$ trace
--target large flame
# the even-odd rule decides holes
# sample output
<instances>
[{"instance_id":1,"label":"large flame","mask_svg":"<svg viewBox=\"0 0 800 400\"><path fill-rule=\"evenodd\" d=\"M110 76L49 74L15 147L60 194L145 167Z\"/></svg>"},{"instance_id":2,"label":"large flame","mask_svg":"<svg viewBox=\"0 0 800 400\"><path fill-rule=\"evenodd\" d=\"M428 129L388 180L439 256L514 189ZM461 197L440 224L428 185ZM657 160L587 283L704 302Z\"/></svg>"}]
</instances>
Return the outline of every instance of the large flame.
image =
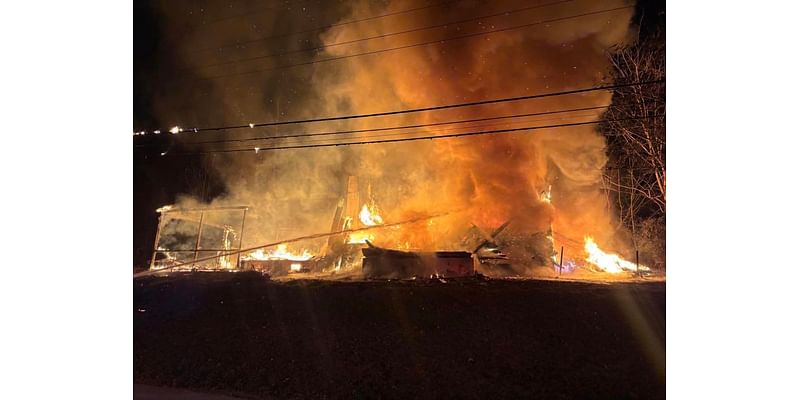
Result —
<instances>
[{"instance_id":1,"label":"large flame","mask_svg":"<svg viewBox=\"0 0 800 400\"><path fill-rule=\"evenodd\" d=\"M366 204L364 204L359 214L359 218L362 223L367 226L372 226L379 225L383 223L382 216L378 215L377 210L374 206L370 207Z\"/></svg>"},{"instance_id":2,"label":"large flame","mask_svg":"<svg viewBox=\"0 0 800 400\"><path fill-rule=\"evenodd\" d=\"M377 208L374 204L370 205L365 203L362 207L359 213L359 221L365 226L375 226L383 224L383 219L378 213ZM366 243L367 240L374 241L374 234L367 232L352 232L348 238L348 243L353 244L362 243Z\"/></svg>"},{"instance_id":3,"label":"large flame","mask_svg":"<svg viewBox=\"0 0 800 400\"><path fill-rule=\"evenodd\" d=\"M243 257L244 259L261 260L280 260L303 261L310 260L313 256L309 251L304 249L300 254L289 252L286 244L280 244L276 249L265 251L261 249L256 250Z\"/></svg>"},{"instance_id":4,"label":"large flame","mask_svg":"<svg viewBox=\"0 0 800 400\"><path fill-rule=\"evenodd\" d=\"M622 258L619 255L607 253L600 249L599 247L591 236L585 238L585 249L588 255L585 260L597 266L606 272L613 273L620 273L624 271L637 272L637 265ZM638 270L648 270L647 266L639 265Z\"/></svg>"}]
</instances>

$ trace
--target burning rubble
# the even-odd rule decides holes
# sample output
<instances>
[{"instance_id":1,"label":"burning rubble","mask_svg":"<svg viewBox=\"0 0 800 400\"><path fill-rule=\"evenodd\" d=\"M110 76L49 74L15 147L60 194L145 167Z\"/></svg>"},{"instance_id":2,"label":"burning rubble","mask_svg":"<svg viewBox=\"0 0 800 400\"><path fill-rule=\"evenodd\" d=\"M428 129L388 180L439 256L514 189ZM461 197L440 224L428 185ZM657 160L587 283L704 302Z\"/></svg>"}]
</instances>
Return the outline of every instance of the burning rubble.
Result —
<instances>
[{"instance_id":1,"label":"burning rubble","mask_svg":"<svg viewBox=\"0 0 800 400\"><path fill-rule=\"evenodd\" d=\"M273 249L267 250L266 252L262 249L258 249L243 256L240 262L240 269L245 270L252 270L266 273L272 276L281 276L295 273L310 272L315 261L313 255L307 250L303 250L299 253L290 252L287 245L282 244Z\"/></svg>"},{"instance_id":2,"label":"burning rubble","mask_svg":"<svg viewBox=\"0 0 800 400\"><path fill-rule=\"evenodd\" d=\"M347 181L343 196L335 210L330 232L313 236L325 239L317 249L307 246L291 247L287 243L241 251L241 234L229 224L213 224L207 216L228 208L187 209L165 206L158 210L162 216L151 270L206 270L257 271L276 277L287 276L335 276L354 273L367 279L393 279L423 277L448 277L471 276L478 272L490 276L532 276L531 269L555 270L558 275L571 274L580 268L586 271L612 274L649 272L648 267L630 262L616 254L604 252L590 235L585 237L582 252L564 257L562 245L560 257L556 250L557 240L551 223L545 231L530 233L510 218L490 231L473 222L461 235L461 240L450 249L426 250L412 247L404 230L432 230L438 217L418 218L407 223L386 224L373 198L361 203L357 178L351 176ZM538 197L541 203L551 206L552 196L549 188ZM185 246L193 241L196 247ZM247 211L247 207L233 208ZM453 213L457 218L464 213ZM240 229L245 226L243 217Z\"/></svg>"}]
</instances>

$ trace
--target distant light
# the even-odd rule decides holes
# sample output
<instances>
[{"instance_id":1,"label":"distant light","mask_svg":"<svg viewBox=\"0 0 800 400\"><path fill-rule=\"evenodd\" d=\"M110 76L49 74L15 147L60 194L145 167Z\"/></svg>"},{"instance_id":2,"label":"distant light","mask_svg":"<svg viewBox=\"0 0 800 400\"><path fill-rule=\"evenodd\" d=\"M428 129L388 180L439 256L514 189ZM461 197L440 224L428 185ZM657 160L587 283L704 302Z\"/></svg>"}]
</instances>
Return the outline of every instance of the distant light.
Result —
<instances>
[{"instance_id":1,"label":"distant light","mask_svg":"<svg viewBox=\"0 0 800 400\"><path fill-rule=\"evenodd\" d=\"M254 128L254 124L253 123L249 123L249 127L252 128Z\"/></svg>"},{"instance_id":2,"label":"distant light","mask_svg":"<svg viewBox=\"0 0 800 400\"><path fill-rule=\"evenodd\" d=\"M181 128L177 126L175 126L171 128L170 131L172 134L176 134L180 132L181 130Z\"/></svg>"},{"instance_id":3,"label":"distant light","mask_svg":"<svg viewBox=\"0 0 800 400\"><path fill-rule=\"evenodd\" d=\"M166 151L159 154L162 156L164 156L167 152Z\"/></svg>"},{"instance_id":4,"label":"distant light","mask_svg":"<svg viewBox=\"0 0 800 400\"><path fill-rule=\"evenodd\" d=\"M156 130L155 129L154 134L159 134L162 132L160 130Z\"/></svg>"},{"instance_id":5,"label":"distant light","mask_svg":"<svg viewBox=\"0 0 800 400\"><path fill-rule=\"evenodd\" d=\"M256 154L258 153L260 149L259 147L255 147L254 149Z\"/></svg>"},{"instance_id":6,"label":"distant light","mask_svg":"<svg viewBox=\"0 0 800 400\"><path fill-rule=\"evenodd\" d=\"M199 131L197 130L199 129L195 128L192 130L196 133Z\"/></svg>"}]
</instances>

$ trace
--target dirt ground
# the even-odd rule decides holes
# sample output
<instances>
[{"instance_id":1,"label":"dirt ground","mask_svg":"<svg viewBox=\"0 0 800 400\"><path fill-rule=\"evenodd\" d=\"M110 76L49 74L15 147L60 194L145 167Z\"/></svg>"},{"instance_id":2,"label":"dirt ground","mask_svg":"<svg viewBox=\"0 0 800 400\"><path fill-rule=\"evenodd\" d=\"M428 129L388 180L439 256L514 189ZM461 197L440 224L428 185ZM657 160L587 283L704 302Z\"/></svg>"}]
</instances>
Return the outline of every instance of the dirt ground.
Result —
<instances>
[{"instance_id":1,"label":"dirt ground","mask_svg":"<svg viewBox=\"0 0 800 400\"><path fill-rule=\"evenodd\" d=\"M478 279L374 282L351 282L308 280L273 282L249 273L191 273L134 279L134 383L155 386L185 388L252 398L463 398L474 399L497 398L646 398L665 398L665 282L647 282L603 284L555 281Z\"/></svg>"}]
</instances>

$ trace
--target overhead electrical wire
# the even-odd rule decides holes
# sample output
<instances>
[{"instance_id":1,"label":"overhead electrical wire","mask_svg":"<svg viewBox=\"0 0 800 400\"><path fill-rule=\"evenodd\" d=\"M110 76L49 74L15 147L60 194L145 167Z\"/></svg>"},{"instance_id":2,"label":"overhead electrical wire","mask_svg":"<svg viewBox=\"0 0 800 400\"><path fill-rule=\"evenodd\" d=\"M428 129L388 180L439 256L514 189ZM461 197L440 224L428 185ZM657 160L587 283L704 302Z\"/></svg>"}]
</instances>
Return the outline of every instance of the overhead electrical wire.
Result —
<instances>
[{"instance_id":1,"label":"overhead electrical wire","mask_svg":"<svg viewBox=\"0 0 800 400\"><path fill-rule=\"evenodd\" d=\"M339 140L372 139L380 137L411 137L408 135L445 132L460 130L504 126L509 126L530 123L535 123L547 121L560 120L560 121L579 118L590 118L596 116L592 114L581 114L579 115L569 115L558 117L518 121L513 121L497 122L486 124L481 124L447 127L406 132L401 132L377 134L364 134L360 136L341 138L313 138L309 139L303 138L294 138L288 139L289 142L306 144L309 143L321 143ZM189 145L192 143L180 143L183 145ZM244 149L253 149L252 145ZM366 133L371 133L367 128Z\"/></svg>"},{"instance_id":2,"label":"overhead electrical wire","mask_svg":"<svg viewBox=\"0 0 800 400\"><path fill-rule=\"evenodd\" d=\"M258 148L255 153L262 151L276 150L331 147L374 144L403 142L410 141L427 140L462 137L518 132L535 130L561 128L597 124L605 122L614 122L632 120L638 120L660 116L660 115L655 116L635 117L610 120L599 120L583 122L560 124L556 124L541 126L529 126L525 127L461 133L392 139L350 142L333 143L325 144L306 144ZM192 155L222 153L245 152L254 152L254 148L232 149L211 150L195 152L174 152L169 154L174 155ZM162 155L168 154L166 151Z\"/></svg>"},{"instance_id":3,"label":"overhead electrical wire","mask_svg":"<svg viewBox=\"0 0 800 400\"><path fill-rule=\"evenodd\" d=\"M430 123L389 127L372 128L351 130L305 133L233 139L225 139L205 141L187 142L179 142L183 145L204 145L209 144L232 143L287 139L364 133L440 126L489 121L504 119L510 119L532 117L595 110L607 108L609 104L596 106L543 112L515 114L501 116L477 118L464 120L446 121ZM570 115L554 118L540 119L536 119L529 121L511 121L498 123L501 125L505 125L516 124L526 122L535 122L562 119L569 119L581 117L590 117L594 114L582 114L580 115ZM495 126L499 124L497 123L487 125L468 125L443 128L440 130L449 130L488 126ZM137 145L136 147L154 146L158 144L152 144L150 145ZM401 132L382 136L389 136L403 134L403 132Z\"/></svg>"},{"instance_id":4,"label":"overhead electrical wire","mask_svg":"<svg viewBox=\"0 0 800 400\"><path fill-rule=\"evenodd\" d=\"M187 52L187 54L192 54L209 51L238 46L274 39L321 31L332 28L373 20L396 15L404 14L445 5L452 3L457 3L465 0L450 0L413 8L386 13L339 23L335 23L299 31L291 32L283 34L267 36L249 40L203 48ZM230 18L236 18L244 15L241 15ZM219 22L214 20L212 23Z\"/></svg>"},{"instance_id":5,"label":"overhead electrical wire","mask_svg":"<svg viewBox=\"0 0 800 400\"><path fill-rule=\"evenodd\" d=\"M438 133L484 128L503 127L509 128L524 124L538 123L555 120L560 121L588 118L595 117L591 114L582 114L578 115L569 115L560 117L548 118L543 118L521 121L496 122L487 124L480 124L441 128L420 130L407 132L402 132L378 134L367 134L360 136L343 138L321 139L289 139L287 143L280 143L281 146L300 144L331 143L342 143L343 140L358 140L362 141L385 137L405 138L418 137L421 135L432 135ZM247 147L231 148L222 147L222 149L236 149L246 151L254 150L259 146L249 145Z\"/></svg>"},{"instance_id":6,"label":"overhead electrical wire","mask_svg":"<svg viewBox=\"0 0 800 400\"><path fill-rule=\"evenodd\" d=\"M213 20L206 22L206 25L211 25L219 23L230 20L250 17L256 15L262 14L270 11L274 11L281 10L285 6L291 4L291 3L287 1L286 4L273 3L274 5L270 7L263 7L250 9L238 14L226 16ZM300 3L307 3L309 0L304 0Z\"/></svg>"},{"instance_id":7,"label":"overhead electrical wire","mask_svg":"<svg viewBox=\"0 0 800 400\"><path fill-rule=\"evenodd\" d=\"M502 103L536 99L615 89L633 86L639 86L664 83L666 79L661 79L643 82L633 82L592 87L556 92L551 92L532 95L477 101L419 108L371 113L317 118L311 119L282 121L213 127L197 128L180 128L176 126L169 130L174 134L178 134L186 132L200 132L245 129L250 129L258 127L277 126L322 122L338 121L407 114L412 113L435 111L449 109L482 105ZM133 135L139 135L144 132L137 132ZM153 133L161 132L158 130Z\"/></svg>"},{"instance_id":8,"label":"overhead electrical wire","mask_svg":"<svg viewBox=\"0 0 800 400\"><path fill-rule=\"evenodd\" d=\"M380 39L405 34L422 31L470 22L485 19L513 14L554 5L561 4L574 1L575 0L559 0L553 2L524 7L493 14L481 16L422 27L415 28L402 31L387 33L374 36L361 38L328 44L296 50L244 58L216 63L194 66L186 68L193 70L211 68L263 59L318 50L345 45L353 44L370 40Z\"/></svg>"},{"instance_id":9,"label":"overhead electrical wire","mask_svg":"<svg viewBox=\"0 0 800 400\"><path fill-rule=\"evenodd\" d=\"M467 34L406 45L340 56L321 59L301 63L280 65L263 69L259 69L205 77L191 77L190 80L211 80L230 77L239 76L309 65L363 56L383 53L392 51L441 43L462 39L486 35L501 32L525 28L533 26L557 22L594 15L617 11L632 8L635 6L623 6L614 8L562 17L546 20L510 27Z\"/></svg>"},{"instance_id":10,"label":"overhead electrical wire","mask_svg":"<svg viewBox=\"0 0 800 400\"><path fill-rule=\"evenodd\" d=\"M419 124L385 127L366 129L342 130L305 133L296 133L274 136L267 136L244 138L222 139L216 140L185 142L181 142L182 145L200 145L226 143L237 143L267 140L273 140L294 138L326 136L397 130L439 126L443 125L460 124L505 119L539 116L573 112L597 110L606 108L609 104L595 106L569 109L541 112L515 114L499 116L467 119L436 122ZM141 144L134 147L148 147L160 144Z\"/></svg>"}]
</instances>

